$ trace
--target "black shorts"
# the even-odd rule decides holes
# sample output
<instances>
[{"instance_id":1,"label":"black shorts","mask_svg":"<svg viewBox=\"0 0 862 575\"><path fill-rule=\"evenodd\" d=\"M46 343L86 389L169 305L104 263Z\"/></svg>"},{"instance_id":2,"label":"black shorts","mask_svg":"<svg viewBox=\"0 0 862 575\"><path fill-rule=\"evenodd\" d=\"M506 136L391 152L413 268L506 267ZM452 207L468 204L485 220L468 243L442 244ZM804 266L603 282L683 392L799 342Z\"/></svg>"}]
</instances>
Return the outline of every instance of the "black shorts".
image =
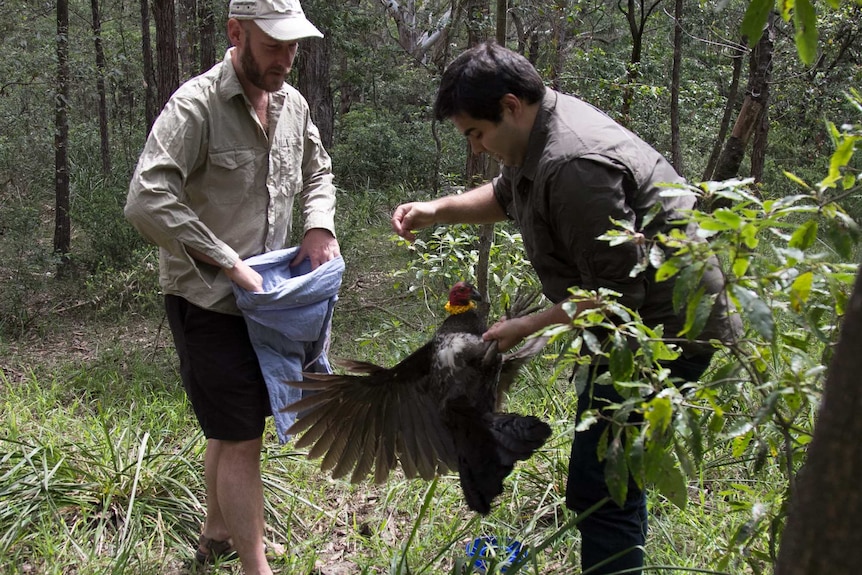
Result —
<instances>
[{"instance_id":1,"label":"black shorts","mask_svg":"<svg viewBox=\"0 0 862 575\"><path fill-rule=\"evenodd\" d=\"M243 318L203 309L178 296L166 294L165 301L167 316L180 362L180 372L184 387L205 436L209 439L240 441L255 439L262 436L266 418L271 412L267 388Z\"/></svg>"}]
</instances>

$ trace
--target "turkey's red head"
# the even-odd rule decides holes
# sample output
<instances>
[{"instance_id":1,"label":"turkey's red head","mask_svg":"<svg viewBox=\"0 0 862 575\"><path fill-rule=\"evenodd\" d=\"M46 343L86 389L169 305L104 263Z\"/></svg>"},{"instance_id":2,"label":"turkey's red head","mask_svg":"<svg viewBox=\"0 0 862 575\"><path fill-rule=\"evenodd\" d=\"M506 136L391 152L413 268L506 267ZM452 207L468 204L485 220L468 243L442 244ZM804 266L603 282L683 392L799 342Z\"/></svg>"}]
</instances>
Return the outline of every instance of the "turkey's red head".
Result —
<instances>
[{"instance_id":1,"label":"turkey's red head","mask_svg":"<svg viewBox=\"0 0 862 575\"><path fill-rule=\"evenodd\" d=\"M463 307L464 306L472 307L473 301L481 301L482 297L478 290L470 284L464 281L460 281L453 285L449 292L448 304L451 306Z\"/></svg>"}]
</instances>

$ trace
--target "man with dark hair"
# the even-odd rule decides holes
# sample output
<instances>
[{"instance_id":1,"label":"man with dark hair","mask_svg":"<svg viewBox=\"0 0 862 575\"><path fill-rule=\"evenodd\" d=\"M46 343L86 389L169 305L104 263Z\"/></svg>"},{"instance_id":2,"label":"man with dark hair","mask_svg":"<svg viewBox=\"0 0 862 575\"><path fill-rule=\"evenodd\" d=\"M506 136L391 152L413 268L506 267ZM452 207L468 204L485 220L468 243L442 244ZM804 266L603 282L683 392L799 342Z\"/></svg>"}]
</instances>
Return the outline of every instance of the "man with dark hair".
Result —
<instances>
[{"instance_id":1,"label":"man with dark hair","mask_svg":"<svg viewBox=\"0 0 862 575\"><path fill-rule=\"evenodd\" d=\"M534 314L496 323L483 336L498 342L500 351L510 349L526 337L549 326L571 321L562 304L569 300L569 288L609 288L621 294L620 303L638 311L647 326L663 325L670 338L681 332L686 318L672 307L674 280L656 282L654 270L630 275L643 258L644 246L631 242L613 246L597 238L611 228L611 219L627 222L647 238L670 229L683 211L694 207L694 197L661 194L662 184L684 182L669 163L652 147L600 111L577 98L545 88L537 71L523 56L494 44L483 44L465 51L445 69L433 111L439 120L449 118L469 142L474 153L486 152L496 157L504 167L494 180L466 193L399 205L392 216L392 229L407 240L415 239L414 231L436 223L490 223L512 218L521 230L526 253L554 306ZM645 494L630 479L627 499L622 507L611 501L578 523L582 538L581 567L591 573L637 572L642 566L647 520ZM666 364L674 376L693 382L706 370L714 351L708 340L733 341L739 332L739 316L730 313L723 293L724 278L717 265L707 269L700 283L709 294L718 294L713 311L697 341L682 341L680 358ZM581 513L609 495L597 449L606 422L602 421L574 435L566 493L566 506ZM623 400L611 385L588 385L577 401L578 421L586 410ZM594 365L589 372L593 382L608 366ZM591 301L578 302L576 314L594 305ZM692 224L685 231L694 239L696 230ZM645 216L656 208L658 212L651 220Z\"/></svg>"},{"instance_id":2,"label":"man with dark hair","mask_svg":"<svg viewBox=\"0 0 862 575\"><path fill-rule=\"evenodd\" d=\"M265 421L272 410L263 374L233 291L234 284L249 292L262 292L264 278L243 259L288 248L290 242L293 204L298 198L302 202L304 221L302 240L293 262L316 269L340 256L334 232L335 193L330 159L310 118L308 104L299 92L285 83L301 39L323 36L306 18L298 0L231 0L226 29L232 46L221 63L177 89L154 124L131 182L124 214L143 235L160 246L160 277L169 321L180 360L182 381L207 441L205 468L207 514L195 553L196 562L206 563L235 550L247 575L271 575L264 549L264 520L260 454Z\"/></svg>"}]
</instances>

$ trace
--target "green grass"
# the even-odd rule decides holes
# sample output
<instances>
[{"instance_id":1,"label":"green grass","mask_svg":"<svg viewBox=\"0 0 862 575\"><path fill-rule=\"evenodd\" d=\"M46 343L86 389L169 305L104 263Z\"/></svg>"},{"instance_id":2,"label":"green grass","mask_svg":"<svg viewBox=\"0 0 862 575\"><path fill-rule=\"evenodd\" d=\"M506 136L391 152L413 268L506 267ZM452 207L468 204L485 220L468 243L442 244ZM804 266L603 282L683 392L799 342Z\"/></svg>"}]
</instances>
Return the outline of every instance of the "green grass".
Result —
<instances>
[{"instance_id":1,"label":"green grass","mask_svg":"<svg viewBox=\"0 0 862 575\"><path fill-rule=\"evenodd\" d=\"M204 514L202 464L204 443L180 385L174 351L161 315L126 313L110 317L86 307L76 316L57 314L35 327L38 338L0 341L0 402L0 574L185 574ZM279 446L270 423L263 455L268 540L286 551L271 561L277 572L294 574L359 573L467 573L466 544L482 534L521 541L532 549L520 573L577 573L579 546L574 517L564 506L565 479L576 404L574 390L565 373L554 376L553 359L539 358L530 365L509 400L513 410L539 415L552 423L553 437L531 460L517 465L489 516L479 518L464 506L456 476L448 475L431 482L405 480L397 474L383 485L354 485L330 479L291 445ZM339 233L348 268L333 323L331 358L355 358L390 366L424 342L442 318L443 297L402 272L414 265L411 252L391 241L387 215L392 200L387 196L357 195ZM733 540L734 533L752 517L752 501L770 505L777 487L761 474L759 483L749 483L744 463L715 459L704 467L698 480L690 483L689 505L682 511L652 492L649 497L651 527L647 550L648 563L700 572L754 573L750 558L765 551ZM219 573L240 573L238 561L214 569ZM749 491L744 505L735 500L743 483Z\"/></svg>"}]
</instances>

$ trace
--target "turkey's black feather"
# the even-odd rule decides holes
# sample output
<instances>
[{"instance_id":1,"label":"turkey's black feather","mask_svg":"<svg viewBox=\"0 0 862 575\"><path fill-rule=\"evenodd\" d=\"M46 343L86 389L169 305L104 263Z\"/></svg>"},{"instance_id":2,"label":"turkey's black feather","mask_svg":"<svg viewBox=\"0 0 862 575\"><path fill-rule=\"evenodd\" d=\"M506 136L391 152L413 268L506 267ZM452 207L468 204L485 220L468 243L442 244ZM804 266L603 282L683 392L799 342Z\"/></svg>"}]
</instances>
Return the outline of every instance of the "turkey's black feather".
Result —
<instances>
[{"instance_id":1,"label":"turkey's black feather","mask_svg":"<svg viewBox=\"0 0 862 575\"><path fill-rule=\"evenodd\" d=\"M390 369L354 359L337 363L357 375L308 375L305 382L288 382L296 387L316 391L286 408L300 414L288 433L301 434L296 447L310 447L309 458L324 457L321 466L336 478L350 475L350 482L361 482L371 473L377 483L385 481L398 462L407 478L420 477L427 480L450 470L458 472L467 506L482 514L490 512L492 500L503 491L503 482L517 461L529 458L549 437L552 429L537 417L501 412L502 399L523 363L540 352L547 340L538 338L525 344L517 353L500 354L496 343L481 340L488 324L469 304L478 294L473 287L460 281L450 292L449 304L466 310L446 317L431 340ZM515 301L522 311L536 299Z\"/></svg>"}]
</instances>

